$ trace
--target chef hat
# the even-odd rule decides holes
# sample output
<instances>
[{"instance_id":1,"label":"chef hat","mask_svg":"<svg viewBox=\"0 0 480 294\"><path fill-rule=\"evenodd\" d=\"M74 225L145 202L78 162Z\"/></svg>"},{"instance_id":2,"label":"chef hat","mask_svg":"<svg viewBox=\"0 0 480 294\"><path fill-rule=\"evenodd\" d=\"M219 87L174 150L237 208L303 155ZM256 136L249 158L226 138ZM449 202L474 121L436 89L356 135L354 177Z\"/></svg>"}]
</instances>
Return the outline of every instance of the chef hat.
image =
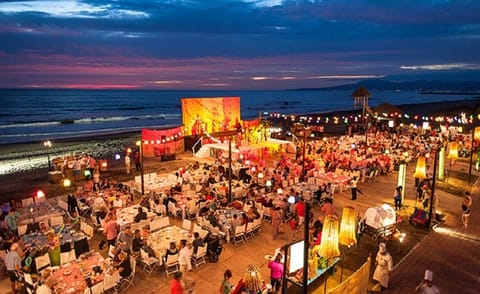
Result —
<instances>
[{"instance_id":1,"label":"chef hat","mask_svg":"<svg viewBox=\"0 0 480 294\"><path fill-rule=\"evenodd\" d=\"M424 279L424 280L431 281L433 280L433 272L429 270L425 270Z\"/></svg>"},{"instance_id":2,"label":"chef hat","mask_svg":"<svg viewBox=\"0 0 480 294\"><path fill-rule=\"evenodd\" d=\"M379 251L382 253L386 252L386 247L385 243L380 243L379 246Z\"/></svg>"}]
</instances>

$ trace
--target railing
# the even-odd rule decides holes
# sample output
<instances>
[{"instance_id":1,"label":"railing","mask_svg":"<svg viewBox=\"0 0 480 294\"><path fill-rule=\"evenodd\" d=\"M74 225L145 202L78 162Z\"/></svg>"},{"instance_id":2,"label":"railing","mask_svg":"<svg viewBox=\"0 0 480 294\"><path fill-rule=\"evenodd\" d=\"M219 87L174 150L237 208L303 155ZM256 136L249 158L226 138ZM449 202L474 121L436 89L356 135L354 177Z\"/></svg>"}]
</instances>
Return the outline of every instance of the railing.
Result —
<instances>
[{"instance_id":1,"label":"railing","mask_svg":"<svg viewBox=\"0 0 480 294\"><path fill-rule=\"evenodd\" d=\"M202 142L203 138L204 137L200 137L195 143L192 147L192 151L194 156L196 152L195 151L196 146L200 143ZM201 143L200 145L202 145ZM200 147L201 149L201 146Z\"/></svg>"},{"instance_id":2,"label":"railing","mask_svg":"<svg viewBox=\"0 0 480 294\"><path fill-rule=\"evenodd\" d=\"M299 145L303 144L301 140L299 140L297 136L295 136L292 132L291 136L292 134L292 140L295 145Z\"/></svg>"}]
</instances>

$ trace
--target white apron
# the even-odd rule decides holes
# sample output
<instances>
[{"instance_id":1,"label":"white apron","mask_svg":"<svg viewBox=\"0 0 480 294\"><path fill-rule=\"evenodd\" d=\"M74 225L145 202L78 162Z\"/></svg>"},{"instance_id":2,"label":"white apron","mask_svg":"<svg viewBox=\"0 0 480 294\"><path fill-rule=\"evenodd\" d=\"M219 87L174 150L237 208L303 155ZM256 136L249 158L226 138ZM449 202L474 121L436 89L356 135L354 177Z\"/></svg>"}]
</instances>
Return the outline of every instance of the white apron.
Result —
<instances>
[{"instance_id":1,"label":"white apron","mask_svg":"<svg viewBox=\"0 0 480 294\"><path fill-rule=\"evenodd\" d=\"M374 272L373 279L379 282L382 287L388 288L389 280L389 273L393 268L393 261L391 256L388 252L384 254L378 253L376 259L377 265Z\"/></svg>"}]
</instances>

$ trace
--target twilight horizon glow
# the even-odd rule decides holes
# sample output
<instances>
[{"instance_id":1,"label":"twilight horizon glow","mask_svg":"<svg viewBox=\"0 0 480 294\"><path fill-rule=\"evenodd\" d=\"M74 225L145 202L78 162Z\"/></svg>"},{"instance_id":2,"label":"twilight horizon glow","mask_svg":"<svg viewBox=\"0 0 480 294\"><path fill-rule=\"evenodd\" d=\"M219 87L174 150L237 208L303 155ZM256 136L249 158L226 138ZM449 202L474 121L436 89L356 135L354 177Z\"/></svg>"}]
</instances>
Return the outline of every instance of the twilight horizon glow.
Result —
<instances>
[{"instance_id":1,"label":"twilight horizon glow","mask_svg":"<svg viewBox=\"0 0 480 294\"><path fill-rule=\"evenodd\" d=\"M279 0L145 1L76 0L28 1L1 1L0 6L0 88L73 88L106 89L282 89L322 87L350 83L365 79L384 77L397 80L432 79L480 80L480 1L422 1L314 0L283 1Z\"/></svg>"}]
</instances>

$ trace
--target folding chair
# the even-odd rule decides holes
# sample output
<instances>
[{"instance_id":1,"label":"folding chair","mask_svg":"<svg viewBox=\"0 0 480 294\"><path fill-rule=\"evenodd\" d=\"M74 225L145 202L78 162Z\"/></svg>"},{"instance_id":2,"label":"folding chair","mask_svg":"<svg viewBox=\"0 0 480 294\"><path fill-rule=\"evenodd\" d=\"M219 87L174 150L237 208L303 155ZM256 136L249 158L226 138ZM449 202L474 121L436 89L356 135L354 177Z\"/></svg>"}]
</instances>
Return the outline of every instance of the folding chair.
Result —
<instances>
[{"instance_id":1,"label":"folding chair","mask_svg":"<svg viewBox=\"0 0 480 294\"><path fill-rule=\"evenodd\" d=\"M102 282L100 282L89 288L87 287L84 292L84 294L102 294L104 291L104 283Z\"/></svg>"},{"instance_id":2,"label":"folding chair","mask_svg":"<svg viewBox=\"0 0 480 294\"><path fill-rule=\"evenodd\" d=\"M103 282L103 292L113 291L113 293L118 293L118 289L117 289L120 278L118 271L116 271L111 275L106 273Z\"/></svg>"},{"instance_id":3,"label":"folding chair","mask_svg":"<svg viewBox=\"0 0 480 294\"><path fill-rule=\"evenodd\" d=\"M60 255L60 264L63 265L70 262L75 260L75 250L71 250L67 252L61 252Z\"/></svg>"},{"instance_id":4,"label":"folding chair","mask_svg":"<svg viewBox=\"0 0 480 294\"><path fill-rule=\"evenodd\" d=\"M235 227L235 233L233 238L233 242L236 246L237 244L237 242L245 242L245 225L240 225Z\"/></svg>"},{"instance_id":5,"label":"folding chair","mask_svg":"<svg viewBox=\"0 0 480 294\"><path fill-rule=\"evenodd\" d=\"M46 269L50 267L50 259L48 253L45 254L37 257L36 257L34 261L35 261L35 265L38 276L39 275Z\"/></svg>"},{"instance_id":6,"label":"folding chair","mask_svg":"<svg viewBox=\"0 0 480 294\"><path fill-rule=\"evenodd\" d=\"M148 253L145 250L141 249L140 250L140 262L143 266L143 268L150 276L156 266L160 266L162 265L161 260L154 257L150 257Z\"/></svg>"},{"instance_id":7,"label":"folding chair","mask_svg":"<svg viewBox=\"0 0 480 294\"><path fill-rule=\"evenodd\" d=\"M193 256L192 257L192 261L195 267L198 269L198 266L202 264L206 264L206 256L207 250L207 246L206 244L203 246L199 246L197 250L197 253Z\"/></svg>"},{"instance_id":8,"label":"folding chair","mask_svg":"<svg viewBox=\"0 0 480 294\"><path fill-rule=\"evenodd\" d=\"M185 219L183 221L182 228L190 232L192 228L192 224L191 220Z\"/></svg>"},{"instance_id":9,"label":"folding chair","mask_svg":"<svg viewBox=\"0 0 480 294\"><path fill-rule=\"evenodd\" d=\"M165 271L168 278L169 273L170 275L179 271L179 263L178 261L179 255L177 254L173 255L168 255L166 256L165 267Z\"/></svg>"},{"instance_id":10,"label":"folding chair","mask_svg":"<svg viewBox=\"0 0 480 294\"><path fill-rule=\"evenodd\" d=\"M54 216L50 218L49 222L51 227L55 227L60 226L64 224L64 221L63 216Z\"/></svg>"},{"instance_id":11,"label":"folding chair","mask_svg":"<svg viewBox=\"0 0 480 294\"><path fill-rule=\"evenodd\" d=\"M121 283L120 288L121 291L123 291L129 288L130 286L135 287L134 280L136 269L136 260L134 257L130 256L129 259L131 267L131 274L127 277L123 278L120 282Z\"/></svg>"},{"instance_id":12,"label":"folding chair","mask_svg":"<svg viewBox=\"0 0 480 294\"><path fill-rule=\"evenodd\" d=\"M33 198L29 197L29 198L22 199L22 207L27 207L34 204Z\"/></svg>"}]
</instances>

